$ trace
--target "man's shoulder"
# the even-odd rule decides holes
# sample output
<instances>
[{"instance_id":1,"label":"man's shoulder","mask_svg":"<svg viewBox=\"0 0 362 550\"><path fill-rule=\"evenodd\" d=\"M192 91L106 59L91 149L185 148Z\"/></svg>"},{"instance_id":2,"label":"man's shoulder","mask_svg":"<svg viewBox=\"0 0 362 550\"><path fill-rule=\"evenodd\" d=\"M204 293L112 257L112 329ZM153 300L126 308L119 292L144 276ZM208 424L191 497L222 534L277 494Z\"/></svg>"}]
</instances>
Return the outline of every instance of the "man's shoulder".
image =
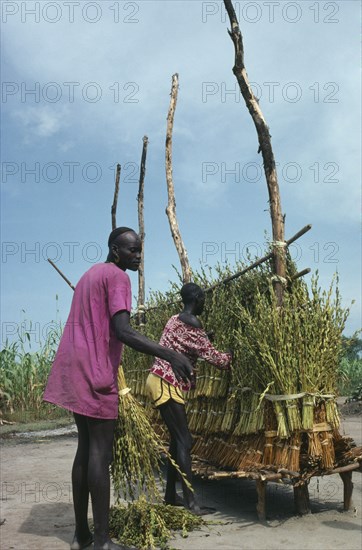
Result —
<instances>
[{"instance_id":1,"label":"man's shoulder","mask_svg":"<svg viewBox=\"0 0 362 550\"><path fill-rule=\"evenodd\" d=\"M115 283L116 285L117 281L123 281L130 285L130 280L128 275L122 270L118 268L115 264L111 263L100 263L94 265L85 272L79 281L77 286L87 285L91 284L92 285L97 283L101 285L109 283Z\"/></svg>"},{"instance_id":2,"label":"man's shoulder","mask_svg":"<svg viewBox=\"0 0 362 550\"><path fill-rule=\"evenodd\" d=\"M180 321L194 328L201 329L202 329L202 324L199 319L195 316L187 313L182 313L178 316L180 320Z\"/></svg>"}]
</instances>

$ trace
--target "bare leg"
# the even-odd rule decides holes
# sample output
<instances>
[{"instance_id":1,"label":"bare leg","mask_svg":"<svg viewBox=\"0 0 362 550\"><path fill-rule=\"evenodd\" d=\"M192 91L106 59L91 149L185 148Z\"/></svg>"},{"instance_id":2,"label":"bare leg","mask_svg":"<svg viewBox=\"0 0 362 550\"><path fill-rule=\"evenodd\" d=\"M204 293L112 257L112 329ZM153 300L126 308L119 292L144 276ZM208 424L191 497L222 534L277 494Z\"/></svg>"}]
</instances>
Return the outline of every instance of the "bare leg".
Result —
<instances>
[{"instance_id":1,"label":"bare leg","mask_svg":"<svg viewBox=\"0 0 362 550\"><path fill-rule=\"evenodd\" d=\"M159 407L160 412L163 419L166 424L171 436L170 453L175 460L182 472L186 475L187 481L191 484L192 480L191 461L191 456L192 438L188 427L185 406L171 399ZM166 502L171 503L175 500L176 494L175 484L176 486L177 473L173 466L169 463L168 465L166 491L165 498ZM193 492L187 486L182 479L182 484L185 506L192 511L199 512L199 507L197 503Z\"/></svg>"},{"instance_id":2,"label":"bare leg","mask_svg":"<svg viewBox=\"0 0 362 550\"><path fill-rule=\"evenodd\" d=\"M176 505L176 491L177 471L170 461L168 461L167 470L167 476L165 496L165 503L167 504ZM169 448L169 452L172 459L177 463L177 449L176 442L172 437Z\"/></svg>"},{"instance_id":3,"label":"bare leg","mask_svg":"<svg viewBox=\"0 0 362 550\"><path fill-rule=\"evenodd\" d=\"M109 518L110 496L110 477L109 468L112 458L112 454L115 420L104 420L92 418L87 418L89 438L88 484L92 500L92 505L94 525L94 548L101 548L106 544L111 542L109 535Z\"/></svg>"},{"instance_id":4,"label":"bare leg","mask_svg":"<svg viewBox=\"0 0 362 550\"><path fill-rule=\"evenodd\" d=\"M84 530L86 526L89 530L86 520L87 515L89 494L91 494L94 525L94 550L121 550L127 547L116 544L110 539L109 532L110 481L109 467L112 459L112 455L115 420L105 420L92 418L79 415L75 415L79 435L80 449L77 453L73 469L73 486L76 523L76 535L71 548L78 549L85 548L86 539Z\"/></svg>"},{"instance_id":5,"label":"bare leg","mask_svg":"<svg viewBox=\"0 0 362 550\"><path fill-rule=\"evenodd\" d=\"M75 515L75 519L76 525L74 539L71 548L77 550L86 547L87 543L91 543L93 539L88 523L88 508L89 498L88 475L89 443L87 419L83 416L74 413L74 416L78 431L78 445L76 454L73 465L72 473L73 500Z\"/></svg>"}]
</instances>

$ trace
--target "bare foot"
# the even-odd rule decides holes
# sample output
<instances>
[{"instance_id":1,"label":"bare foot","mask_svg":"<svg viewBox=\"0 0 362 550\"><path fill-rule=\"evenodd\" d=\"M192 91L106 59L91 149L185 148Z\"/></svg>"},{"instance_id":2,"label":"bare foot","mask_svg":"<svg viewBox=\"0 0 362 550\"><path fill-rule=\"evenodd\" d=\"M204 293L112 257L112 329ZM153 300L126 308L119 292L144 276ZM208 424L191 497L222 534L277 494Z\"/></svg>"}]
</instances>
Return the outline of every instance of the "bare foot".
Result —
<instances>
[{"instance_id":1,"label":"bare foot","mask_svg":"<svg viewBox=\"0 0 362 550\"><path fill-rule=\"evenodd\" d=\"M87 536L83 538L78 538L77 534L75 534L72 543L71 542L70 550L82 550L90 546L93 542L93 537L92 533L89 532L88 536Z\"/></svg>"},{"instance_id":2,"label":"bare foot","mask_svg":"<svg viewBox=\"0 0 362 550\"><path fill-rule=\"evenodd\" d=\"M96 546L96 543L94 546L94 550L131 550L131 548L125 545L119 544L114 543L113 541L109 540L101 546Z\"/></svg>"},{"instance_id":3,"label":"bare foot","mask_svg":"<svg viewBox=\"0 0 362 550\"><path fill-rule=\"evenodd\" d=\"M185 506L185 504L183 498L176 494L175 500L171 502L172 501L164 501L166 505L169 505L181 507Z\"/></svg>"},{"instance_id":4,"label":"bare foot","mask_svg":"<svg viewBox=\"0 0 362 550\"><path fill-rule=\"evenodd\" d=\"M189 511L193 514L199 516L203 516L215 513L217 511L215 508L203 506L204 507L200 507L197 505L189 509Z\"/></svg>"}]
</instances>

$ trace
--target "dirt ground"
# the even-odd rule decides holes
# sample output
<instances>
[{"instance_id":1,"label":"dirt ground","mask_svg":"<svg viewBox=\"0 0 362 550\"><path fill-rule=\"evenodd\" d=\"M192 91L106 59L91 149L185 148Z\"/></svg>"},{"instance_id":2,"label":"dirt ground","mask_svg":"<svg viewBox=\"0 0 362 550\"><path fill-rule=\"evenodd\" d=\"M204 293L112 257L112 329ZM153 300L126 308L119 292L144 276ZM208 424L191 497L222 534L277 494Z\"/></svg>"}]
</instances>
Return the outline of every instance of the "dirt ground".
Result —
<instances>
[{"instance_id":1,"label":"dirt ground","mask_svg":"<svg viewBox=\"0 0 362 550\"><path fill-rule=\"evenodd\" d=\"M361 513L362 505L362 491L361 474L354 472L353 510L342 512L343 485L339 475L311 479L310 491L312 514L301 517L294 516L293 492L290 486L274 483L268 483L267 504L267 521L263 523L258 522L255 508L257 499L254 482L246 480L209 481L195 480L195 488L202 504L217 508L217 513L205 517L218 523L193 532L185 540L178 534L171 543L172 547L181 550L229 550L233 549L256 550L272 549L295 550L332 550L337 549L360 550L362 546ZM76 446L76 435L51 435L47 433L36 433L31 437L21 436L2 440L1 463L1 509L0 546L2 550L62 550L68 548L74 531L70 471ZM352 437L358 445L362 444L361 415L353 414L343 418L343 432Z\"/></svg>"}]
</instances>

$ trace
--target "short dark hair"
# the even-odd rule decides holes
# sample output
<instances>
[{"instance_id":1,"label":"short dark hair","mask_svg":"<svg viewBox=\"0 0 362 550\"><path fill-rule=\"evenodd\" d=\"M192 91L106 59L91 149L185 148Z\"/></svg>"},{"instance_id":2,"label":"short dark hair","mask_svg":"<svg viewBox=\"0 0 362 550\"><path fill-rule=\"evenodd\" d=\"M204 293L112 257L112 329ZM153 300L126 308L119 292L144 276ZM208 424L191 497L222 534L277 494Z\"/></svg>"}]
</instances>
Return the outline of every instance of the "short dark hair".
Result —
<instances>
[{"instance_id":1,"label":"short dark hair","mask_svg":"<svg viewBox=\"0 0 362 550\"><path fill-rule=\"evenodd\" d=\"M202 288L198 285L194 283L191 282L189 283L184 284L180 291L182 302L185 304L195 300L203 296L204 292Z\"/></svg>"},{"instance_id":2,"label":"short dark hair","mask_svg":"<svg viewBox=\"0 0 362 550\"><path fill-rule=\"evenodd\" d=\"M114 242L117 238L119 236L127 232L135 232L134 230L128 227L118 227L111 232L108 239L108 247L111 247Z\"/></svg>"}]
</instances>

